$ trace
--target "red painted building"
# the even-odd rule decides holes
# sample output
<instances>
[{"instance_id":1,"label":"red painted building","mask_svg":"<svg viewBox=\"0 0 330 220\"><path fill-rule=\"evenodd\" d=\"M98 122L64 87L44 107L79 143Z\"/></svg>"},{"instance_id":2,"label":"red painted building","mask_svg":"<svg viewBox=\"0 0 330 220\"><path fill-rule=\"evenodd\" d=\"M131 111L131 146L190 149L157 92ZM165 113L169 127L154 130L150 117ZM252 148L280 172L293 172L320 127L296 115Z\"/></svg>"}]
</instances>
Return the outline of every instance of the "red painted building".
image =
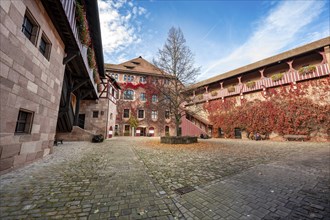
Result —
<instances>
[{"instance_id":1,"label":"red painted building","mask_svg":"<svg viewBox=\"0 0 330 220\"><path fill-rule=\"evenodd\" d=\"M186 108L194 108L194 106L201 106L206 110L197 116L199 117L189 116L186 119L197 125L201 124L200 128L214 137L232 137L243 138L248 137L246 133L253 126L247 122L244 123L249 125L238 124L224 132L224 127L231 127L223 124L220 118L224 110L231 101L233 109L248 103L253 104L270 100L276 94L280 97L281 90L287 90L287 96L292 96L296 94L295 100L307 100L311 101L311 105L317 105L321 109L329 107L330 102L329 87L330 37L325 38L297 48L225 73L197 83L187 89L187 94L191 96L194 101L186 104ZM322 127L327 122L320 122L314 125L314 128L310 126L309 131L303 131L303 128L293 128L297 125L292 125L292 130L288 129L279 133L305 133L316 138L329 139L330 131ZM196 135L197 131L189 132L192 129L190 124L185 123L182 129L184 134L189 134ZM269 135L272 137L279 135L278 131L268 131ZM243 121L237 113L237 121ZM330 115L325 112L324 116L330 118ZM304 123L299 120L294 123ZM240 110L244 113L244 108ZM231 121L235 125L235 120ZM255 130L259 128L254 127Z\"/></svg>"},{"instance_id":2,"label":"red painted building","mask_svg":"<svg viewBox=\"0 0 330 220\"><path fill-rule=\"evenodd\" d=\"M166 102L156 86L167 84L167 80L171 79L171 75L165 74L152 64L141 57L136 58L120 64L105 64L106 73L111 76L117 81L121 88L121 91L118 95L116 125L115 124L114 134L122 136L155 136L174 135L174 124L171 113L166 107Z\"/></svg>"}]
</instances>

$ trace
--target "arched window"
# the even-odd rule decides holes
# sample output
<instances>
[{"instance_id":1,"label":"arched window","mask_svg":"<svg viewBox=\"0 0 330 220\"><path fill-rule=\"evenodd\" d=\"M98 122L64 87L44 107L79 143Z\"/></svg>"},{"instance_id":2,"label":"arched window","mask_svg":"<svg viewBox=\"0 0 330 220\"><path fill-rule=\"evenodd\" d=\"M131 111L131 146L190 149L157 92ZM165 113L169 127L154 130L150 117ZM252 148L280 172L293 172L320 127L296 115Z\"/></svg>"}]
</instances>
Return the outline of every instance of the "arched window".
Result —
<instances>
[{"instance_id":1,"label":"arched window","mask_svg":"<svg viewBox=\"0 0 330 220\"><path fill-rule=\"evenodd\" d=\"M133 100L134 98L134 91L132 90L127 90L125 91L124 92L124 100Z\"/></svg>"}]
</instances>

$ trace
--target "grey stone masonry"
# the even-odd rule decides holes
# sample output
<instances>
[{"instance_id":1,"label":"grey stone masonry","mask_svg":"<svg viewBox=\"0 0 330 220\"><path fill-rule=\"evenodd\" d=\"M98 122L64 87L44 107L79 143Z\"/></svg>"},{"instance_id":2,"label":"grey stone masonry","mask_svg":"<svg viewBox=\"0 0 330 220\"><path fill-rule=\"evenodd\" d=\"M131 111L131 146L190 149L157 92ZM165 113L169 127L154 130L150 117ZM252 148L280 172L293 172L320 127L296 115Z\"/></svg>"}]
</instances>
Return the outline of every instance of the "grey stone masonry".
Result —
<instances>
[{"instance_id":1,"label":"grey stone masonry","mask_svg":"<svg viewBox=\"0 0 330 220\"><path fill-rule=\"evenodd\" d=\"M28 166L0 176L0 219L7 219L270 219L330 219L329 186L330 174L329 169L330 149L327 143L287 142L219 140L204 140L192 145L167 145L159 143L159 138L123 138L110 139L102 143L76 142L66 142L54 147L54 153ZM175 194L175 189L189 185L195 189L183 195ZM183 166L181 155L194 159L194 164L184 160ZM253 166L248 166L244 157L254 161ZM224 173L228 166L235 166L235 170ZM209 180L209 176L203 177L207 173L213 176L213 180ZM164 165L168 158L171 158L171 163ZM162 166L168 166L171 170L163 170ZM206 163L208 168L204 170L202 165ZM221 173L222 177L217 177L215 172ZM156 159L155 165L149 162ZM182 172L187 175L175 175ZM222 165L218 164L220 158Z\"/></svg>"}]
</instances>

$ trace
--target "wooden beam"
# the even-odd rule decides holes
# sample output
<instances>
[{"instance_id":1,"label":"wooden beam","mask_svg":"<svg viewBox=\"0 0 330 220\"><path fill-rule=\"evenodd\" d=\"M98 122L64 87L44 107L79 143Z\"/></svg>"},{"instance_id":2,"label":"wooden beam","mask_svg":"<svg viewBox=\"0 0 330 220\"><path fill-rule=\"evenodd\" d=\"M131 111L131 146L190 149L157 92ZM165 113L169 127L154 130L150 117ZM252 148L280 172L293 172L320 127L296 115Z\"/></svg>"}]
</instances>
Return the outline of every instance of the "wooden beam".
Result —
<instances>
[{"instance_id":1,"label":"wooden beam","mask_svg":"<svg viewBox=\"0 0 330 220\"><path fill-rule=\"evenodd\" d=\"M75 51L71 52L72 51L68 52L66 56L63 60L63 64L66 65L68 63L73 59L80 54L80 51Z\"/></svg>"},{"instance_id":2,"label":"wooden beam","mask_svg":"<svg viewBox=\"0 0 330 220\"><path fill-rule=\"evenodd\" d=\"M78 126L79 120L80 103L81 101L81 94L79 91L78 94L76 96L76 105L74 119L74 123L72 123L76 126Z\"/></svg>"},{"instance_id":3,"label":"wooden beam","mask_svg":"<svg viewBox=\"0 0 330 220\"><path fill-rule=\"evenodd\" d=\"M81 100L82 100L92 93L92 91L88 91L88 92L81 96Z\"/></svg>"},{"instance_id":4,"label":"wooden beam","mask_svg":"<svg viewBox=\"0 0 330 220\"><path fill-rule=\"evenodd\" d=\"M82 86L89 81L89 79L85 79L85 80L78 82L78 84L74 85L71 91L72 92L73 92L78 89Z\"/></svg>"}]
</instances>

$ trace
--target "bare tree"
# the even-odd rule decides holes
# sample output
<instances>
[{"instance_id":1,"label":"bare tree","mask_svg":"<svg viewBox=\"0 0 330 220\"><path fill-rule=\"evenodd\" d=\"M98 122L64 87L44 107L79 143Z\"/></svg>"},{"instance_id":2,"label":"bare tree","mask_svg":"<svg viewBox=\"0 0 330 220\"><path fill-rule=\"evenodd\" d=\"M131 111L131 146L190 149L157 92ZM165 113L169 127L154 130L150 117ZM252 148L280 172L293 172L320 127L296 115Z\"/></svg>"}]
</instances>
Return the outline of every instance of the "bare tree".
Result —
<instances>
[{"instance_id":1,"label":"bare tree","mask_svg":"<svg viewBox=\"0 0 330 220\"><path fill-rule=\"evenodd\" d=\"M158 87L164 99L164 104L166 104L175 120L176 131L176 135L179 136L179 128L181 123L181 119L185 114L184 104L190 101L188 96L184 95L185 86L187 86L195 82L196 78L200 72L200 68L194 68L194 55L186 44L186 41L182 32L180 28L172 27L169 31L167 40L162 49L159 49L157 56L153 61L154 65L160 69L165 75L169 75L172 77L165 77L165 80L163 80L163 85Z\"/></svg>"}]
</instances>

